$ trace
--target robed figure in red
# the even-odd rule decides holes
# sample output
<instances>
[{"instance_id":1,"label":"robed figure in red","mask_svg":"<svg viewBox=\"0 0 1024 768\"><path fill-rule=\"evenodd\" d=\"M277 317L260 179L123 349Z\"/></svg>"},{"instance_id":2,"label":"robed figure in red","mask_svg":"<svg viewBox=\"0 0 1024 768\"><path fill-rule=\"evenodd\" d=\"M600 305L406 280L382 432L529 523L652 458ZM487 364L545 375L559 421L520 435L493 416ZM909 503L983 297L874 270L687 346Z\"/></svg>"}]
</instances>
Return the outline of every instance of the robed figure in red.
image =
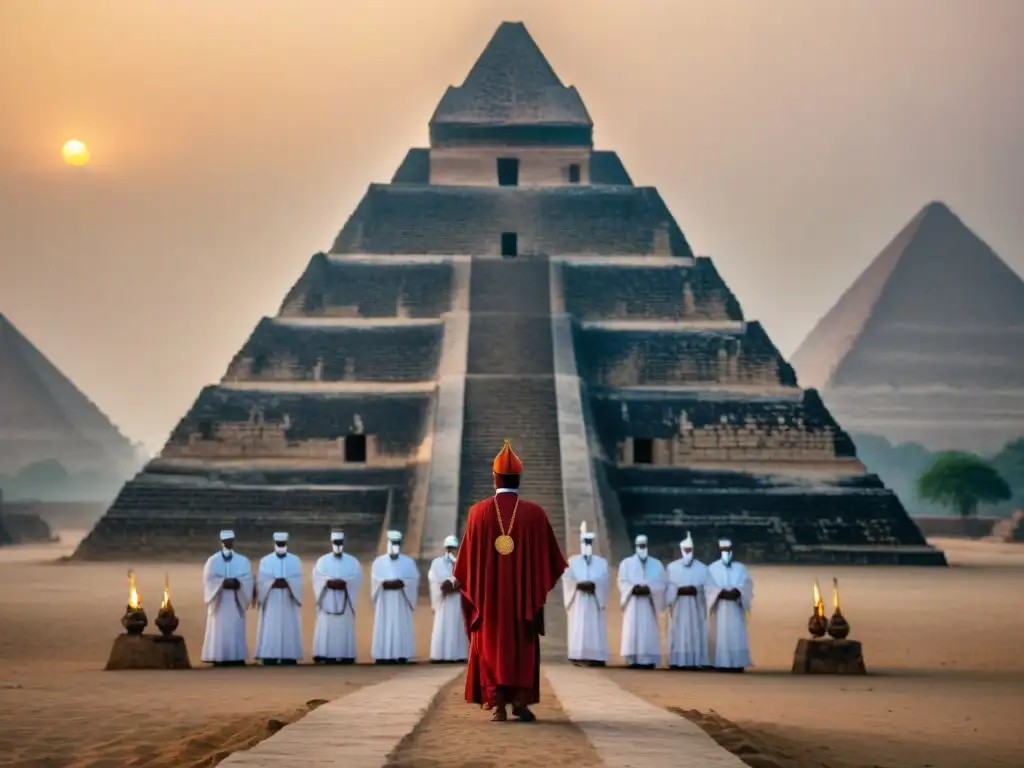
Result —
<instances>
[{"instance_id":1,"label":"robed figure in red","mask_svg":"<svg viewBox=\"0 0 1024 768\"><path fill-rule=\"evenodd\" d=\"M453 576L461 588L466 626L470 641L465 700L494 710L493 721L508 720L507 707L520 721L536 720L529 707L539 701L540 636L544 634L543 608L548 595L568 567L544 509L518 495L522 466L507 440L492 465L496 495L474 504L469 513Z\"/></svg>"}]
</instances>

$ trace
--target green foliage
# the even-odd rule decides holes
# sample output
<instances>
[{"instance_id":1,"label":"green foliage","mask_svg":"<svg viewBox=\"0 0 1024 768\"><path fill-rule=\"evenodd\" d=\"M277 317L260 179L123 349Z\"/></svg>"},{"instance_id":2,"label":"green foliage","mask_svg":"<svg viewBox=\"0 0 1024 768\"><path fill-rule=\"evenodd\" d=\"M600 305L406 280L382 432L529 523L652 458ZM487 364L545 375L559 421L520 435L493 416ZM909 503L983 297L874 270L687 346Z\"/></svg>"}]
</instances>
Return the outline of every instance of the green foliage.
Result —
<instances>
[{"instance_id":1,"label":"green foliage","mask_svg":"<svg viewBox=\"0 0 1024 768\"><path fill-rule=\"evenodd\" d=\"M1008 500L1012 497L1012 491L1006 481L992 465L980 457L967 452L946 452L938 455L918 480L917 491L922 498L944 505L963 517L974 516L980 503L995 503Z\"/></svg>"},{"instance_id":2,"label":"green foliage","mask_svg":"<svg viewBox=\"0 0 1024 768\"><path fill-rule=\"evenodd\" d=\"M940 505L936 505L921 499L917 492L917 480L934 460L936 455L918 443L907 443L894 445L882 436L867 434L852 434L855 443L859 460L873 473L878 475L885 485L895 493L910 513L915 515L928 514L945 514L945 509Z\"/></svg>"}]
</instances>

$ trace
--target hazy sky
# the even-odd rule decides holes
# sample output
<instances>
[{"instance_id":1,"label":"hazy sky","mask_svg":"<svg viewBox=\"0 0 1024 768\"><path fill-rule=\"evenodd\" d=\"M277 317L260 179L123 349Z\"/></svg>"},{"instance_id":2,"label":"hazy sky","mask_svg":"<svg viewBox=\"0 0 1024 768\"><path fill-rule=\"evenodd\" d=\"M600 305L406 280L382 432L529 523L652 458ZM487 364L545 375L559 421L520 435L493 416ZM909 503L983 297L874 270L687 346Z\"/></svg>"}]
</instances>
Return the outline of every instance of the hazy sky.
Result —
<instances>
[{"instance_id":1,"label":"hazy sky","mask_svg":"<svg viewBox=\"0 0 1024 768\"><path fill-rule=\"evenodd\" d=\"M204 384L216 381L261 316L272 313L313 252L327 248L370 181L387 181L410 145L426 146L428 119L447 85L460 83L500 20L524 20L563 80L578 87L597 125L595 143L618 151L637 184L657 186L697 252L711 255L752 319L761 319L784 353L790 354L817 320L898 229L928 200L943 199L1017 270L1024 273L1024 77L1019 63L1024 4L1021 0L555 0L504 2L493 0L0 0L0 313L6 314L128 434L156 451ZM96 166L83 173L61 165L60 146L71 136L89 142Z\"/></svg>"}]
</instances>

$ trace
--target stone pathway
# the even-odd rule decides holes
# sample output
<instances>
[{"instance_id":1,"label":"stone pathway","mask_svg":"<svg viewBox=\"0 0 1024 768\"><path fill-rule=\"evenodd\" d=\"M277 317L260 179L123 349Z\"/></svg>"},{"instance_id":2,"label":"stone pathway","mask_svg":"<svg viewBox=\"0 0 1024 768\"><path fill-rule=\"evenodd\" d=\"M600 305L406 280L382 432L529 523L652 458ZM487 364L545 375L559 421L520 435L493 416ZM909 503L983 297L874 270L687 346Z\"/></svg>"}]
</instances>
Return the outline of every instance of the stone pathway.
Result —
<instances>
[{"instance_id":1,"label":"stone pathway","mask_svg":"<svg viewBox=\"0 0 1024 768\"><path fill-rule=\"evenodd\" d=\"M220 765L230 768L304 768L318 766L357 765L361 768L385 768L389 757L424 718L440 690L463 673L463 666L412 667L383 682L363 688L324 705L250 749L230 755ZM685 718L661 709L626 691L599 671L559 664L545 664L543 670L547 682L545 694L555 699L564 715L562 727L570 725L579 729L594 752L604 768L746 768L740 759L715 743L705 732ZM430 732L440 727L448 744L457 729L460 740L471 738L467 730L480 729L479 737L488 742L479 757L509 751L511 744L490 744L497 737L512 737L519 745L516 750L532 763L543 758L522 752L524 732L517 727L495 726L480 718L479 710L447 711L444 724L424 722ZM418 755L429 743L408 745ZM397 764L412 765L409 755ZM452 692L452 696L461 700L461 690ZM420 733L420 740L429 739L430 734ZM473 751L467 743L467 754Z\"/></svg>"},{"instance_id":2,"label":"stone pathway","mask_svg":"<svg viewBox=\"0 0 1024 768\"><path fill-rule=\"evenodd\" d=\"M464 670L463 666L423 667L417 666L375 685L365 687L322 706L248 750L232 754L218 765L234 768L304 768L318 766L352 765L361 768L383 768L388 756L422 719L439 690Z\"/></svg>"},{"instance_id":3,"label":"stone pathway","mask_svg":"<svg viewBox=\"0 0 1024 768\"><path fill-rule=\"evenodd\" d=\"M608 768L745 768L743 761L714 742L710 736L688 720L649 703L623 689L598 671L563 665L547 665L543 670L563 709L573 724L582 730Z\"/></svg>"}]
</instances>

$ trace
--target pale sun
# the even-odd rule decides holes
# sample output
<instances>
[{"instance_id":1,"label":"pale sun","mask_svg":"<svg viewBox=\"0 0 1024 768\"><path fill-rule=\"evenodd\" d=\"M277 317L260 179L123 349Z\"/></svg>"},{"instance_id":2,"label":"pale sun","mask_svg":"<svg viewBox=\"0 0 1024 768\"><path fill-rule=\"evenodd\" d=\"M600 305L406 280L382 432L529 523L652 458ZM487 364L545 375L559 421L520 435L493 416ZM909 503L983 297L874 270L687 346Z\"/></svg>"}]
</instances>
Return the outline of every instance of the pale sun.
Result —
<instances>
[{"instance_id":1,"label":"pale sun","mask_svg":"<svg viewBox=\"0 0 1024 768\"><path fill-rule=\"evenodd\" d=\"M85 143L76 139L71 139L64 144L62 150L62 154L66 163L73 166L83 166L88 164L90 160L90 152Z\"/></svg>"}]
</instances>

